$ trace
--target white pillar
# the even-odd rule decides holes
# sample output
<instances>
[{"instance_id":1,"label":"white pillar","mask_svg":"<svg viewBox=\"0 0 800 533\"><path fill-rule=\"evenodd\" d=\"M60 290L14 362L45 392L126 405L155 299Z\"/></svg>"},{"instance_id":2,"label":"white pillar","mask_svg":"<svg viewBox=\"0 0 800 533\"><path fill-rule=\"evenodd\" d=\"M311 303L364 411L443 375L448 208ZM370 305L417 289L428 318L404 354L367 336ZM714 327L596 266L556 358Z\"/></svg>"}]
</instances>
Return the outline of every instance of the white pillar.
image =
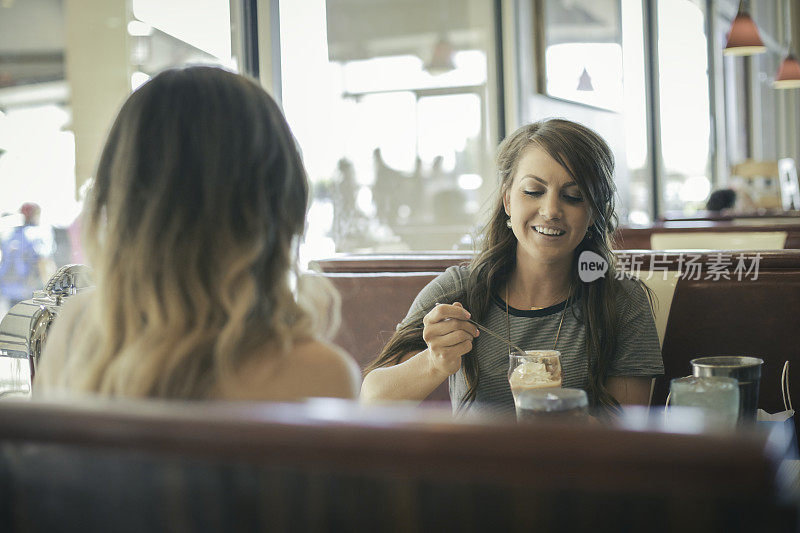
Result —
<instances>
[{"instance_id":1,"label":"white pillar","mask_svg":"<svg viewBox=\"0 0 800 533\"><path fill-rule=\"evenodd\" d=\"M131 84L130 80L131 72L127 29L128 7L126 0L65 0L65 53L66 75L70 90L70 104L72 111L72 127L75 138L75 194L87 179L93 177L106 135L119 108L130 92Z\"/></svg>"}]
</instances>

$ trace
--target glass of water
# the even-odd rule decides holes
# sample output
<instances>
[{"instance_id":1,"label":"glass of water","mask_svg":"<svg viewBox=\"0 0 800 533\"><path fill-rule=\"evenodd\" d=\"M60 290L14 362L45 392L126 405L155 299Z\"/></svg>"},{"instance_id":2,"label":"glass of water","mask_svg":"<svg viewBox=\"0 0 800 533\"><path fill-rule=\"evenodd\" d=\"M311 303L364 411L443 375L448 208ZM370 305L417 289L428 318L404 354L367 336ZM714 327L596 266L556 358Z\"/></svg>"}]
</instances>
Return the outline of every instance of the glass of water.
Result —
<instances>
[{"instance_id":1,"label":"glass of water","mask_svg":"<svg viewBox=\"0 0 800 533\"><path fill-rule=\"evenodd\" d=\"M584 390L569 388L545 388L541 389L530 389L524 390L515 395L515 403L518 422L554 421L565 422L584 422L588 420L588 398Z\"/></svg>"},{"instance_id":2,"label":"glass of water","mask_svg":"<svg viewBox=\"0 0 800 533\"><path fill-rule=\"evenodd\" d=\"M702 377L690 376L671 380L670 397L670 405L699 408L710 425L721 428L731 429L736 426L739 413L739 389L738 382L735 378L714 376Z\"/></svg>"}]
</instances>

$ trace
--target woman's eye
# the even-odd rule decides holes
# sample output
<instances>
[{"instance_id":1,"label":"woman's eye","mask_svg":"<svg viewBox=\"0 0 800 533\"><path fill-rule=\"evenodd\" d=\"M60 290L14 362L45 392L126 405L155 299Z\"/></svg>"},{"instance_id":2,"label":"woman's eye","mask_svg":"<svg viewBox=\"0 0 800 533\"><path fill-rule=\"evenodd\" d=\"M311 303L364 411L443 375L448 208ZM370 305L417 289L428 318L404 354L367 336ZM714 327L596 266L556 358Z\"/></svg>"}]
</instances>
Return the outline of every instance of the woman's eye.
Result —
<instances>
[{"instance_id":1,"label":"woman's eye","mask_svg":"<svg viewBox=\"0 0 800 533\"><path fill-rule=\"evenodd\" d=\"M569 195L564 194L566 195L563 195L564 199L570 202L575 203L583 202L583 198L581 197Z\"/></svg>"},{"instance_id":2,"label":"woman's eye","mask_svg":"<svg viewBox=\"0 0 800 533\"><path fill-rule=\"evenodd\" d=\"M534 197L539 197L543 195L544 191L527 190L523 190L524 194Z\"/></svg>"}]
</instances>

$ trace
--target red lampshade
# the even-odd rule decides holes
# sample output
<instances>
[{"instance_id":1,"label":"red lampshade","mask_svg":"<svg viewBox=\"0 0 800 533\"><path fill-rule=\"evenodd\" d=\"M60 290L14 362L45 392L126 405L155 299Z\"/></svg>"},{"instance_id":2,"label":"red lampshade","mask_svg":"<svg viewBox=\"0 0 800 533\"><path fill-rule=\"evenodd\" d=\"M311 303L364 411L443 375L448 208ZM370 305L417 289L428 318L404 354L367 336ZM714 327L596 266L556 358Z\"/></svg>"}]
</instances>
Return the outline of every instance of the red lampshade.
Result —
<instances>
[{"instance_id":1,"label":"red lampshade","mask_svg":"<svg viewBox=\"0 0 800 533\"><path fill-rule=\"evenodd\" d=\"M752 55L765 52L766 48L762 41L756 24L747 12L740 9L731 26L726 45L723 53L727 55Z\"/></svg>"},{"instance_id":2,"label":"red lampshade","mask_svg":"<svg viewBox=\"0 0 800 533\"><path fill-rule=\"evenodd\" d=\"M776 89L783 89L800 88L800 63L794 55L790 52L783 60L780 66L773 85Z\"/></svg>"}]
</instances>

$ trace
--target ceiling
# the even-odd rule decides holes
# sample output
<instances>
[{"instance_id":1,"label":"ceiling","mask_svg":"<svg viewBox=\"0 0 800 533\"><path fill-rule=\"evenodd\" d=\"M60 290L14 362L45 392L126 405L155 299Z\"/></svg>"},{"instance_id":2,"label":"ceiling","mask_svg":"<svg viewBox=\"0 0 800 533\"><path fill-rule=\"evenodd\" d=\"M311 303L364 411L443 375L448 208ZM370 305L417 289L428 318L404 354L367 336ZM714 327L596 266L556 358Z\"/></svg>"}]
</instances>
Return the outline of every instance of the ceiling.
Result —
<instances>
[{"instance_id":1,"label":"ceiling","mask_svg":"<svg viewBox=\"0 0 800 533\"><path fill-rule=\"evenodd\" d=\"M445 36L456 49L473 49L486 47L485 40L492 29L490 16L480 16L490 11L490 3L485 0L327 0L326 10L329 56L332 61L346 61L371 58L376 56L417 55L427 59L435 42Z\"/></svg>"},{"instance_id":2,"label":"ceiling","mask_svg":"<svg viewBox=\"0 0 800 533\"><path fill-rule=\"evenodd\" d=\"M64 78L64 25L63 0L1 0L0 5L0 87L5 87L60 80Z\"/></svg>"}]
</instances>

